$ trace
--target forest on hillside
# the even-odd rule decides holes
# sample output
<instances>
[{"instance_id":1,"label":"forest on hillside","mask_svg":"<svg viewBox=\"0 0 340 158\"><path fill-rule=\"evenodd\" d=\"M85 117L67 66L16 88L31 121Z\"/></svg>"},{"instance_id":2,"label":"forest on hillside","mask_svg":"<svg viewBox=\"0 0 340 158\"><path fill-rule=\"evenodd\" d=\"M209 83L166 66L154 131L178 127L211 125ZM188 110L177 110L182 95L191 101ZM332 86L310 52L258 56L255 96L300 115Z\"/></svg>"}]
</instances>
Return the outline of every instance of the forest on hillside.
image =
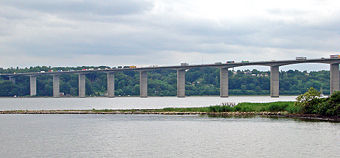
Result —
<instances>
[{"instance_id":1,"label":"forest on hillside","mask_svg":"<svg viewBox=\"0 0 340 158\"><path fill-rule=\"evenodd\" d=\"M310 72L304 71L291 70L280 72L280 95L295 95L305 93L311 86L318 90L322 90L324 94L329 94L329 71L314 71ZM269 95L270 91L270 71L259 71L254 69L252 70L235 71L229 70L229 95ZM211 95L219 95L219 69L215 68L194 68L186 71L186 95L190 96ZM156 70L148 72L148 96L176 96L177 79L175 70ZM134 71L115 72L115 96L135 96L139 95L139 73ZM0 77L0 96L25 96L29 95L29 77L25 76L18 76L14 84L5 77ZM96 72L86 74L86 95L91 96L104 96L106 93L107 82L105 73L100 73ZM78 74L60 75L60 92L62 92L67 96L78 96ZM35 72L46 71L53 69L54 71L61 70L65 71L72 70L80 70L84 68L98 68L96 67L54 67L38 66L27 68L12 68L4 69L0 68L0 73L6 73ZM37 96L52 96L52 75L42 75L37 78ZM104 69L105 65L99 68Z\"/></svg>"}]
</instances>

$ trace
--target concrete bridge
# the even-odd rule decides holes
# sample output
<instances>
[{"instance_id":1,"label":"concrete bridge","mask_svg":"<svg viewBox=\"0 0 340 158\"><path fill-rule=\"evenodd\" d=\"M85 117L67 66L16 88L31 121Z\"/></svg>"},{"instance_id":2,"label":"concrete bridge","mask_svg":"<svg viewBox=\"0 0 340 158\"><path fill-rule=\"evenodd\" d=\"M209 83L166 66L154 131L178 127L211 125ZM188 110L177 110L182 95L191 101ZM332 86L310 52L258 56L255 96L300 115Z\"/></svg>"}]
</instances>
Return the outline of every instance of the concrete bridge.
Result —
<instances>
[{"instance_id":1,"label":"concrete bridge","mask_svg":"<svg viewBox=\"0 0 340 158\"><path fill-rule=\"evenodd\" d=\"M210 64L194 65L172 66L159 66L135 68L119 68L113 69L92 70L80 71L81 70L73 71L51 72L31 72L27 73L5 74L0 74L0 76L7 76L9 80L15 83L15 76L30 76L30 95L35 97L36 93L36 77L43 75L53 75L53 97L59 97L60 92L59 89L59 76L63 74L78 74L79 84L79 97L85 97L85 78L87 73L96 72L100 72L107 73L107 89L108 97L114 97L114 73L122 71L139 71L140 75L140 97L147 97L147 71L162 69L170 69L177 70L177 97L185 97L185 71L191 68L206 67L212 67L220 69L220 97L228 97L228 69L236 67L257 65L264 66L270 66L270 97L279 97L279 67L281 66L294 64L307 63L317 63L330 64L330 92L331 94L336 91L339 91L339 67L340 59L322 58L320 59L296 60L267 61L251 62L231 63L221 64L223 63Z\"/></svg>"}]
</instances>

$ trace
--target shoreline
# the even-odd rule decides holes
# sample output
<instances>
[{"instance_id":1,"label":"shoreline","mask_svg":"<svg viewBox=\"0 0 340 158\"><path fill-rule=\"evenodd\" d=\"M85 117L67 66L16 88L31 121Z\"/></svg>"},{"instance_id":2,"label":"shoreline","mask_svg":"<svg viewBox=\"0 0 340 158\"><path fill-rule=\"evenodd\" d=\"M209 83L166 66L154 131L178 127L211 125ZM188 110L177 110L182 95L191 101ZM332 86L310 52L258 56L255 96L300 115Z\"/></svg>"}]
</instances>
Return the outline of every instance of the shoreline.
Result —
<instances>
[{"instance_id":1,"label":"shoreline","mask_svg":"<svg viewBox=\"0 0 340 158\"><path fill-rule=\"evenodd\" d=\"M149 111L145 110L141 111L142 110L16 110L4 111L0 111L0 114L124 114L126 115L131 114L141 114L148 115L152 114L157 115L205 115L215 117L234 117L255 116L268 117L285 118L289 118L316 121L321 121L340 122L340 117L327 117L314 114L290 114L286 112L178 112L168 111L170 112L162 111L163 112L157 111L152 111L152 109L149 109Z\"/></svg>"}]
</instances>

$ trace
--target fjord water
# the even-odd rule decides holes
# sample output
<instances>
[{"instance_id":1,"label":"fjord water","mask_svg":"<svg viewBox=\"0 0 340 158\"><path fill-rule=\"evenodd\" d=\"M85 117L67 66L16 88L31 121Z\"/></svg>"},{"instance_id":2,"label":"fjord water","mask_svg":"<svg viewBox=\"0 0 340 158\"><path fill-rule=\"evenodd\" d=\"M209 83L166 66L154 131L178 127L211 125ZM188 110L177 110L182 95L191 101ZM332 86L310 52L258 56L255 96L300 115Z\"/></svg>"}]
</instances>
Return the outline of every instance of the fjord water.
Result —
<instances>
[{"instance_id":1,"label":"fjord water","mask_svg":"<svg viewBox=\"0 0 340 158\"><path fill-rule=\"evenodd\" d=\"M340 124L328 122L309 122L282 118L278 119L257 117L249 118L217 118L195 115L186 116L146 115L113 115L91 114L83 115L73 114L1 114L0 119L0 149L1 157L137 157L271 157L340 157ZM234 97L227 98L211 97L188 97L184 98L168 97L151 97L147 98L129 97L103 98L0 98L0 110L42 110L91 109L151 109L169 107L196 107L214 105L225 103L254 102L294 101L295 96L280 96L280 98L271 98L267 96L250 96Z\"/></svg>"},{"instance_id":2,"label":"fjord water","mask_svg":"<svg viewBox=\"0 0 340 158\"><path fill-rule=\"evenodd\" d=\"M287 101L294 101L297 96L281 96L278 98L272 98L269 96L231 96L227 98L222 98L215 96L207 97L187 97L183 98L171 97L150 97L146 98L132 97L119 97L111 98L99 97L77 98L0 98L0 110L79 110L100 109L156 109L168 107L201 107L213 105L220 105L224 103L254 102L264 102Z\"/></svg>"},{"instance_id":3,"label":"fjord water","mask_svg":"<svg viewBox=\"0 0 340 158\"><path fill-rule=\"evenodd\" d=\"M327 122L305 122L291 119L249 118L212 118L204 116L177 116L155 115L100 115L96 114L84 115L72 115L68 114L48 115L43 114L37 115L11 115L5 114L0 116L0 149L1 157L125 157L239 157L297 157L301 158L324 157L340 157L340 124Z\"/></svg>"}]
</instances>

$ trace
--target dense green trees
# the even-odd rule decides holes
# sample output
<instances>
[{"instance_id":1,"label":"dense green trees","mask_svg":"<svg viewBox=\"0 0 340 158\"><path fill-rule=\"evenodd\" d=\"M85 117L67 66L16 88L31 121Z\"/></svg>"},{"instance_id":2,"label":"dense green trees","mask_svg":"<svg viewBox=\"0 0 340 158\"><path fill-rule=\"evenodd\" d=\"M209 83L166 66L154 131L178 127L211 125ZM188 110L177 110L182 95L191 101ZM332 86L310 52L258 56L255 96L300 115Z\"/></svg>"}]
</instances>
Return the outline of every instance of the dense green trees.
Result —
<instances>
[{"instance_id":1,"label":"dense green trees","mask_svg":"<svg viewBox=\"0 0 340 158\"><path fill-rule=\"evenodd\" d=\"M313 87L318 90L322 89L324 94L329 94L329 71L307 72L289 70L280 72L280 95L295 95L305 93L309 87ZM229 71L229 95L269 95L270 85L270 71L247 70L243 71ZM186 95L219 95L219 69L213 68L195 68L189 70L186 74ZM148 96L176 96L176 71L172 70L156 70L148 72ZM127 71L121 72L115 74L115 95L119 96L134 96L139 95L139 72ZM11 96L15 95L22 96L29 95L29 77L25 76L18 76L15 85L4 77L0 78L0 96ZM106 73L90 73L86 75L86 94L90 96L103 96L106 92ZM60 91L67 95L78 96L78 77L75 73L70 75L61 75L60 80ZM55 71L60 70L66 71L71 70L80 70L84 68L95 68L93 67L60 67L54 68L43 66L33 67L21 69L18 68L0 69L0 73L7 73L34 72L47 71L51 69ZM37 77L37 96L52 96L52 76L47 75ZM104 66L100 66L101 69L107 68Z\"/></svg>"}]
</instances>

